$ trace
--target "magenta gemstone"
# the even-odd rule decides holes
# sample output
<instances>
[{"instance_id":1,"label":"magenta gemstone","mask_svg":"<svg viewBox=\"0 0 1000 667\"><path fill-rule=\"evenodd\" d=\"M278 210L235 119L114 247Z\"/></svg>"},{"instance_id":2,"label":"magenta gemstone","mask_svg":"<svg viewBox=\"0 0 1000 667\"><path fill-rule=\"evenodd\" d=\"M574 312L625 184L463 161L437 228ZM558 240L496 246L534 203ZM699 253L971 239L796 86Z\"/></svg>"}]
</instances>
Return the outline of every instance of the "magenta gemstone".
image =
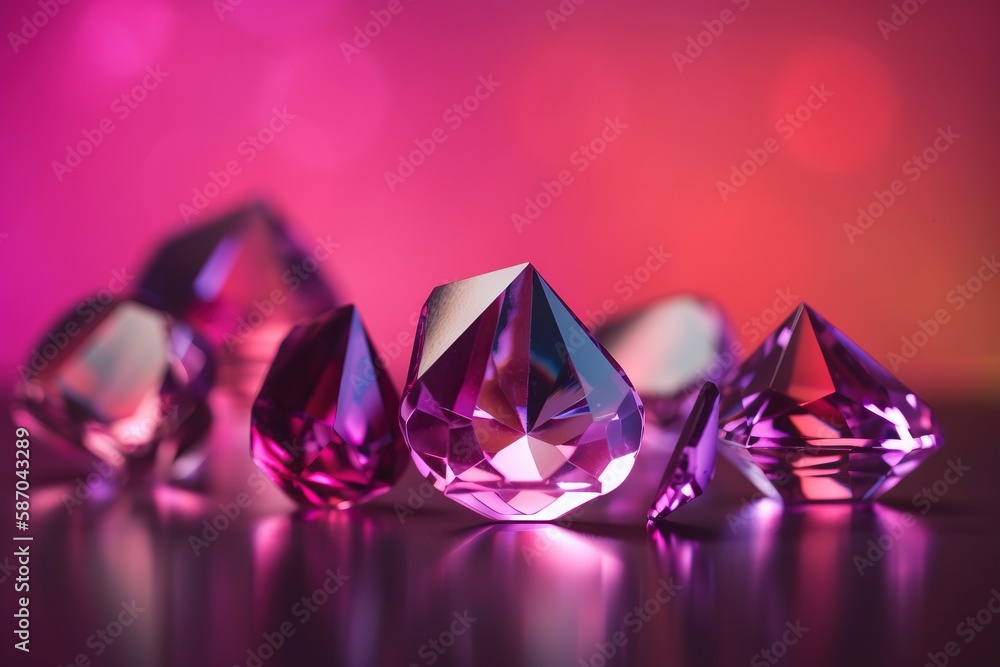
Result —
<instances>
[{"instance_id":1,"label":"magenta gemstone","mask_svg":"<svg viewBox=\"0 0 1000 667\"><path fill-rule=\"evenodd\" d=\"M598 340L620 364L634 385L644 404L647 422L667 426L686 416L702 385L709 381L722 386L735 370L741 355L741 349L721 306L711 300L694 295L680 294L662 298L625 317L610 322L595 333Z\"/></svg>"},{"instance_id":2,"label":"magenta gemstone","mask_svg":"<svg viewBox=\"0 0 1000 667\"><path fill-rule=\"evenodd\" d=\"M648 514L650 520L662 519L681 506L703 494L708 484L714 478L718 434L719 392L714 384L706 383L699 393L684 425Z\"/></svg>"},{"instance_id":3,"label":"magenta gemstone","mask_svg":"<svg viewBox=\"0 0 1000 667\"><path fill-rule=\"evenodd\" d=\"M18 368L21 377L15 409L56 440L77 444L116 467L157 458L172 460L190 453L211 424L206 399L212 383L213 368L207 346L189 327L156 310L131 300L109 301L96 296L58 322L35 347L27 361Z\"/></svg>"},{"instance_id":4,"label":"magenta gemstone","mask_svg":"<svg viewBox=\"0 0 1000 667\"><path fill-rule=\"evenodd\" d=\"M346 508L387 492L405 469L406 454L398 426L398 396L388 376L376 362L376 354L354 306L346 306L295 327L282 342L251 410L251 454L255 463L292 498L303 504Z\"/></svg>"},{"instance_id":5,"label":"magenta gemstone","mask_svg":"<svg viewBox=\"0 0 1000 667\"><path fill-rule=\"evenodd\" d=\"M779 495L787 501L871 499L889 490L943 444L941 428L930 407L858 346L807 305L801 304L741 366L733 382L724 390L721 409L722 452L768 495Z\"/></svg>"},{"instance_id":6,"label":"magenta gemstone","mask_svg":"<svg viewBox=\"0 0 1000 667\"><path fill-rule=\"evenodd\" d=\"M264 204L253 204L181 233L163 243L148 264L139 280L138 295L141 300L190 323L220 352L242 356L271 357L277 344L295 321L317 315L333 307L334 298L322 275L320 266L328 260L332 251L328 238L317 239L315 246L308 253L292 237L282 220Z\"/></svg>"},{"instance_id":7,"label":"magenta gemstone","mask_svg":"<svg viewBox=\"0 0 1000 667\"><path fill-rule=\"evenodd\" d=\"M524 264L435 288L421 311L401 412L403 432L419 471L448 497L492 519L509 521L552 520L617 487L631 470L640 444L643 426L641 401L623 371L530 264Z\"/></svg>"}]
</instances>

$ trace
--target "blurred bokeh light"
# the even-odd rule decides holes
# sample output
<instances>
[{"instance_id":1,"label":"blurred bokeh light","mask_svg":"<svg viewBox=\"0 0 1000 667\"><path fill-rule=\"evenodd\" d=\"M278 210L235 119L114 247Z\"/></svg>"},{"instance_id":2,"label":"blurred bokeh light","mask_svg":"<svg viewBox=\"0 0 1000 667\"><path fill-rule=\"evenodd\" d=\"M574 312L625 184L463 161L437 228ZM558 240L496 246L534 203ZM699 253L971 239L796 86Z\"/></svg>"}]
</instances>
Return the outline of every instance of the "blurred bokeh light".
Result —
<instances>
[{"instance_id":1,"label":"blurred bokeh light","mask_svg":"<svg viewBox=\"0 0 1000 667\"><path fill-rule=\"evenodd\" d=\"M487 3L211 1L130 3L121 0L41 4L27 0L3 3L0 18L8 43L2 59L0 247L4 317L0 364L16 365L51 318L122 271L135 275L164 236L255 197L266 197L289 217L307 249L328 236L340 246L322 271L360 310L399 382L405 370L415 312L434 285L531 260L578 313L598 316L608 300L625 312L666 293L693 289L725 304L745 344L752 347L764 333L757 324L784 293L807 301L918 390L1000 393L1000 354L996 344L1000 285L992 259L1000 249L996 192L998 7L980 2L902 3L916 12L893 17L893 2L721 1L702 3L523 2ZM636 273L659 248L671 255L660 270ZM945 323L924 328L940 309ZM968 296L953 290L970 280Z\"/></svg>"}]
</instances>

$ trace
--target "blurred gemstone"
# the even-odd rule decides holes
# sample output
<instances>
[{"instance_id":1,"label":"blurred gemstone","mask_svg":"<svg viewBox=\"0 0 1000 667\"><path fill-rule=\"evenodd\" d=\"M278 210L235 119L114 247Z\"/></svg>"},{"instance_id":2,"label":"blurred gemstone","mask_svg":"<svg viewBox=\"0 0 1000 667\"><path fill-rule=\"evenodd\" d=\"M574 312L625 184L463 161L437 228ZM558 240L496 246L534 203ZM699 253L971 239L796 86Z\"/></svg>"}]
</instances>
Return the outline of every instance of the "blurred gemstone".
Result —
<instances>
[{"instance_id":1,"label":"blurred gemstone","mask_svg":"<svg viewBox=\"0 0 1000 667\"><path fill-rule=\"evenodd\" d=\"M302 504L346 508L387 492L403 471L407 457L398 426L398 396L388 376L376 362L376 354L354 306L346 306L294 327L282 343L253 406L251 420L251 452L254 462L291 497Z\"/></svg>"},{"instance_id":2,"label":"blurred gemstone","mask_svg":"<svg viewBox=\"0 0 1000 667\"><path fill-rule=\"evenodd\" d=\"M143 461L159 456L158 445L171 450L170 459L189 453L211 423L206 398L211 386L213 370L206 345L188 326L133 300L109 301L94 297L81 305L49 331L19 370L21 377L17 408L48 434L83 447L115 466Z\"/></svg>"},{"instance_id":3,"label":"blurred gemstone","mask_svg":"<svg viewBox=\"0 0 1000 667\"><path fill-rule=\"evenodd\" d=\"M652 520L662 519L681 506L703 494L709 482L713 479L715 472L716 446L718 435L719 391L713 383L706 383L701 389L686 421L657 491L655 500L649 509L648 518Z\"/></svg>"},{"instance_id":4,"label":"blurred gemstone","mask_svg":"<svg viewBox=\"0 0 1000 667\"><path fill-rule=\"evenodd\" d=\"M320 266L330 258L335 245L328 237L317 238L314 249L307 253L296 243L280 218L263 204L253 204L172 237L159 248L140 277L138 292L140 300L190 323L219 351L230 354L270 359L278 343L296 321L320 314L334 306L334 298L323 278Z\"/></svg>"},{"instance_id":5,"label":"blurred gemstone","mask_svg":"<svg viewBox=\"0 0 1000 667\"><path fill-rule=\"evenodd\" d=\"M633 466L642 433L642 404L625 374L530 264L525 264L435 288L422 310L401 411L403 431L419 471L447 496L492 519L513 521L554 519L619 486Z\"/></svg>"},{"instance_id":6,"label":"blurred gemstone","mask_svg":"<svg viewBox=\"0 0 1000 667\"><path fill-rule=\"evenodd\" d=\"M739 353L735 346L736 340L728 321L719 305L707 299L691 295L677 295L661 299L624 318L609 323L596 332L597 339L621 365L641 397L645 408L647 421L667 425L687 414L701 387L707 380L721 385L734 371L739 361Z\"/></svg>"},{"instance_id":7,"label":"blurred gemstone","mask_svg":"<svg viewBox=\"0 0 1000 667\"><path fill-rule=\"evenodd\" d=\"M930 407L858 346L807 305L801 304L740 367L736 376L723 393L720 419L724 453L768 495L779 495L787 501L870 499L888 491L943 444L941 428Z\"/></svg>"}]
</instances>

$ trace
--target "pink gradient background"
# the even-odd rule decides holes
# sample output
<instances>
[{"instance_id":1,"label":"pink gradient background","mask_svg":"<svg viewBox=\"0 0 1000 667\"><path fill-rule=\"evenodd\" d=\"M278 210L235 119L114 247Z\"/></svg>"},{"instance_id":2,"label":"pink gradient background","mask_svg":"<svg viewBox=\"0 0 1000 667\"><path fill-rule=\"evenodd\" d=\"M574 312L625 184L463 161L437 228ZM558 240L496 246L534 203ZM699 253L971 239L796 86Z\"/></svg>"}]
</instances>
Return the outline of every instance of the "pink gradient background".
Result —
<instances>
[{"instance_id":1,"label":"pink gradient background","mask_svg":"<svg viewBox=\"0 0 1000 667\"><path fill-rule=\"evenodd\" d=\"M138 271L160 237L185 226L178 208L231 159L244 167L198 221L254 196L266 196L290 218L307 248L328 234L342 247L322 269L341 293L357 304L380 347L413 329L411 318L434 285L529 260L583 316L610 298L626 311L669 291L694 290L720 298L739 328L773 302L776 289L791 288L883 362L940 307L952 318L898 374L918 390L1000 393L1000 353L996 345L1000 280L992 281L958 312L946 299L948 291L974 274L982 256L1000 252L996 176L1000 7L982 2L928 2L886 41L875 23L891 14L891 2L810 3L775 1L680 3L587 1L553 31L544 13L559 3L402 2L403 10L348 64L339 45L386 3L244 1L221 20L209 0L182 3L73 0L14 53L6 37L0 62L4 103L0 108L3 197L0 201L0 303L4 304L0 366L13 367L57 313L110 281L114 270ZM842 226L901 174L901 165L949 125L962 137L866 232L850 244ZM629 127L533 224L517 233L510 216L570 162L572 152L598 135L606 119L619 117ZM726 202L715 184L771 135L782 147ZM438 126L449 138L393 193L384 174ZM60 183L51 165L107 115L116 129ZM253 162L246 163L236 146L266 124L276 106L298 116ZM681 73L671 56L728 7L737 18ZM823 85L834 94L792 138L782 139L774 121L806 101L811 85ZM490 74L502 85L455 131L441 115ZM170 74L125 120L114 116L110 105L157 65ZM614 287L660 245L673 257L627 301ZM36 2L4 2L0 20L5 35L38 9ZM410 353L407 346L392 361L399 381Z\"/></svg>"}]
</instances>

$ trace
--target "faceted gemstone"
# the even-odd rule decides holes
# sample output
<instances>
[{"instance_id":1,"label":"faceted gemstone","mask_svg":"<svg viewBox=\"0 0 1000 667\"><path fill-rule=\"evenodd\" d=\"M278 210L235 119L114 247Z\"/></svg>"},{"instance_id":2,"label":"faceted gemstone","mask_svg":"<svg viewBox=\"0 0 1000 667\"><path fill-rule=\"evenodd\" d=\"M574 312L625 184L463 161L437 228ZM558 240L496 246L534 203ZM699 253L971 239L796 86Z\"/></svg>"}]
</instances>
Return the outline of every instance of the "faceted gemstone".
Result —
<instances>
[{"instance_id":1,"label":"faceted gemstone","mask_svg":"<svg viewBox=\"0 0 1000 667\"><path fill-rule=\"evenodd\" d=\"M622 370L530 264L525 264L435 288L422 310L400 414L404 435L420 472L447 496L494 520L552 520L618 486L631 470L642 436L642 409L640 399Z\"/></svg>"},{"instance_id":2,"label":"faceted gemstone","mask_svg":"<svg viewBox=\"0 0 1000 667\"><path fill-rule=\"evenodd\" d=\"M251 410L251 454L255 463L292 498L303 504L347 508L388 491L404 470L406 455L398 424L398 396L389 377L376 362L376 354L354 306L346 306L296 326L282 342Z\"/></svg>"},{"instance_id":3,"label":"faceted gemstone","mask_svg":"<svg viewBox=\"0 0 1000 667\"><path fill-rule=\"evenodd\" d=\"M669 425L663 425L646 419L643 430L641 444L628 477L613 491L597 498L572 513L573 522L622 526L630 525L638 527L645 526L648 521L647 515L677 442L684 422L676 420Z\"/></svg>"},{"instance_id":4,"label":"faceted gemstone","mask_svg":"<svg viewBox=\"0 0 1000 667\"><path fill-rule=\"evenodd\" d=\"M942 445L942 432L931 408L857 345L808 306L803 304L742 364L733 382L725 389L721 409L721 434L726 439L722 451L766 493L792 501L871 499L890 489Z\"/></svg>"},{"instance_id":5,"label":"faceted gemstone","mask_svg":"<svg viewBox=\"0 0 1000 667\"><path fill-rule=\"evenodd\" d=\"M186 325L172 320L169 316L131 300L107 301L98 296L90 299L54 326L35 348L26 363L19 368L21 378L16 409L56 439L80 445L114 466L133 465L162 455L157 449L170 448L172 458L188 454L211 423L206 400L212 381L213 369L206 344Z\"/></svg>"},{"instance_id":6,"label":"faceted gemstone","mask_svg":"<svg viewBox=\"0 0 1000 667\"><path fill-rule=\"evenodd\" d=\"M313 252L307 254L294 240L281 220L264 204L253 204L172 237L158 249L139 279L138 295L141 300L192 324L218 351L242 357L250 356L270 359L278 343L295 321L320 314L335 305L333 295L321 275L320 264L330 257L330 242L319 239Z\"/></svg>"},{"instance_id":7,"label":"faceted gemstone","mask_svg":"<svg viewBox=\"0 0 1000 667\"><path fill-rule=\"evenodd\" d=\"M715 472L716 444L718 437L719 393L717 386L709 382L703 386L685 423L648 514L650 520L662 519L686 503L703 494L709 482L713 479Z\"/></svg>"},{"instance_id":8,"label":"faceted gemstone","mask_svg":"<svg viewBox=\"0 0 1000 667\"><path fill-rule=\"evenodd\" d=\"M645 406L647 422L668 425L687 414L703 383L707 381L723 384L735 369L739 359L734 347L736 340L729 323L720 306L713 301L693 295L676 295L663 298L624 318L609 323L596 332L597 339L621 365L636 388Z\"/></svg>"}]
</instances>

